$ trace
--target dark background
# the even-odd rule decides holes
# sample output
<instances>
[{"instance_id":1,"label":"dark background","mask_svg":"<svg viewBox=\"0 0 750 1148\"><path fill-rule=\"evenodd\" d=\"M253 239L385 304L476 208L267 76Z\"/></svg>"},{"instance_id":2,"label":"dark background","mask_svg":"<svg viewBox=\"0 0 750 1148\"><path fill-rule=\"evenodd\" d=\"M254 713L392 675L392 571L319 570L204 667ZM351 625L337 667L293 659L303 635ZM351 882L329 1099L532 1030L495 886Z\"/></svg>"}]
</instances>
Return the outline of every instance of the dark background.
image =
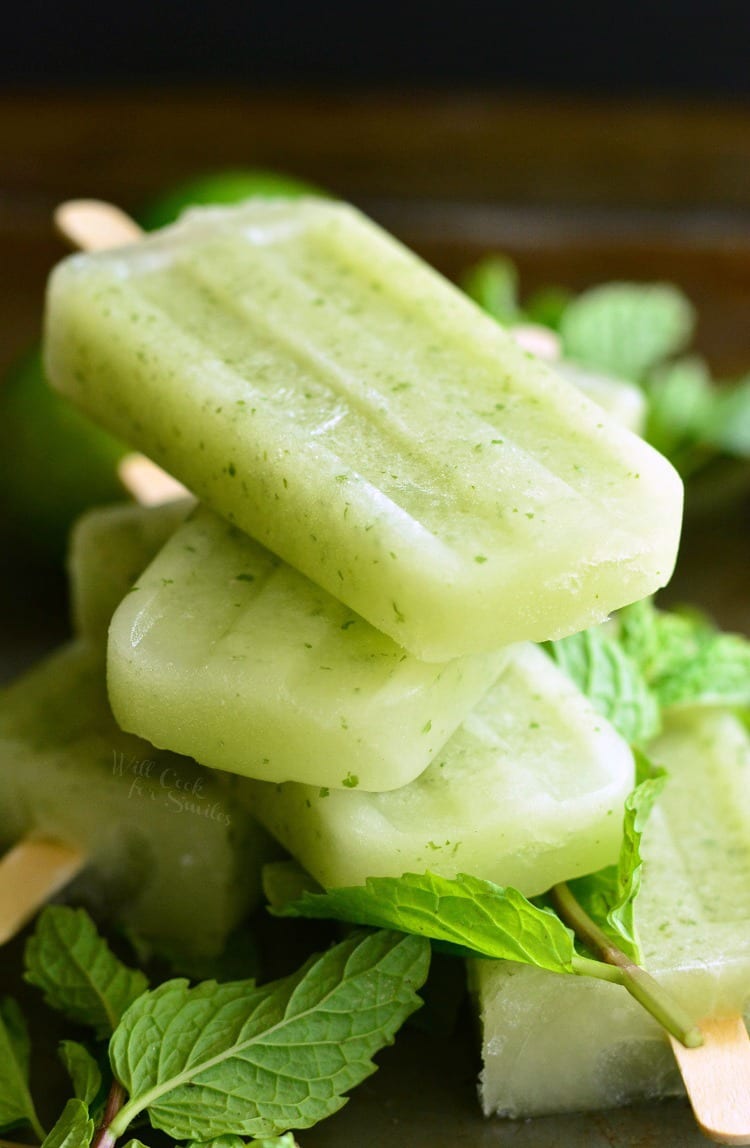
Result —
<instances>
[{"instance_id":1,"label":"dark background","mask_svg":"<svg viewBox=\"0 0 750 1148\"><path fill-rule=\"evenodd\" d=\"M0 48L0 83L12 86L56 86L91 82L112 84L223 81L254 87L471 86L579 93L654 94L741 97L750 93L750 5L746 1L667 0L578 3L573 0L467 0L456 2L326 0L217 0L213 3L172 0L129 0L57 3L16 1L5 13Z\"/></svg>"}]
</instances>

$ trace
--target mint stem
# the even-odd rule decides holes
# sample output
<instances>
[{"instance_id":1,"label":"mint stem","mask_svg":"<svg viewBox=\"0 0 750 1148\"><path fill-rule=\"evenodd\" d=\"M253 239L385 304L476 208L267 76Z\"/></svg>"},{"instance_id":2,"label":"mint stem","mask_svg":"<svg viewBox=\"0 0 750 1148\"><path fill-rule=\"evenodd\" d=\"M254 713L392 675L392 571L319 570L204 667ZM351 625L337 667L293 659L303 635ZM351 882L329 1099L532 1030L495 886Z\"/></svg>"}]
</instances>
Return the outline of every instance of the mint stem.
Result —
<instances>
[{"instance_id":1,"label":"mint stem","mask_svg":"<svg viewBox=\"0 0 750 1148\"><path fill-rule=\"evenodd\" d=\"M673 1036L687 1048L698 1047L704 1042L700 1030L680 1004L652 977L621 950L588 915L574 896L567 883L560 883L551 890L552 901L562 920L572 928L579 939L608 965L616 967L619 974L619 983ZM580 971L592 975L601 975L588 968L582 966ZM587 959L579 957L574 964L581 965ZM588 965L597 963L588 961Z\"/></svg>"},{"instance_id":2,"label":"mint stem","mask_svg":"<svg viewBox=\"0 0 750 1148\"><path fill-rule=\"evenodd\" d=\"M91 1148L114 1148L118 1135L112 1131L110 1126L115 1117L122 1107L125 1100L126 1093L123 1087L117 1080L113 1080L107 1099L101 1122L92 1142Z\"/></svg>"}]
</instances>

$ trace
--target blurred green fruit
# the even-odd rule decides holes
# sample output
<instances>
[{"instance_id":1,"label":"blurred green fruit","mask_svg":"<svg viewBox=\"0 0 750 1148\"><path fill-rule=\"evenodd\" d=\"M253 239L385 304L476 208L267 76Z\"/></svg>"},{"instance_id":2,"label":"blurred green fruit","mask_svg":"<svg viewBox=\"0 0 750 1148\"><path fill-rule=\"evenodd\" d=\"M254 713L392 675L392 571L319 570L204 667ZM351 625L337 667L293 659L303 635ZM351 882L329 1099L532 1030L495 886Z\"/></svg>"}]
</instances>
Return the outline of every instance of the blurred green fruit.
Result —
<instances>
[{"instance_id":1,"label":"blurred green fruit","mask_svg":"<svg viewBox=\"0 0 750 1148\"><path fill-rule=\"evenodd\" d=\"M89 506L121 499L127 496L117 476L117 463L127 448L97 427L49 388L45 379L39 350L34 350L17 363L0 386L0 522L4 533L11 533L42 555L59 558L64 554L68 530L73 520Z\"/></svg>"},{"instance_id":2,"label":"blurred green fruit","mask_svg":"<svg viewBox=\"0 0 750 1148\"><path fill-rule=\"evenodd\" d=\"M159 228L175 221L185 208L198 205L231 205L252 197L271 197L292 198L308 195L321 195L326 194L313 185L286 175L260 169L240 169L233 171L219 172L190 180L156 199L139 214L139 222L148 230Z\"/></svg>"}]
</instances>

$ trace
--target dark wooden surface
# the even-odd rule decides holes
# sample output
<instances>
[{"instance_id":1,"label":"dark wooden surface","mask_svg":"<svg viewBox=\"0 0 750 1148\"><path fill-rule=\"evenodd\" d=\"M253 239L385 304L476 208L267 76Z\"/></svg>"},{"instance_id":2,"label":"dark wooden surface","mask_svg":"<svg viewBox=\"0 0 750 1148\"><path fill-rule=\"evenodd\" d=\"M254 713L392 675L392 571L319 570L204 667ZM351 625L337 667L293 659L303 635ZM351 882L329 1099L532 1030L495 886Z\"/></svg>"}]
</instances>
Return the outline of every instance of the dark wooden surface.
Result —
<instances>
[{"instance_id":1,"label":"dark wooden surface","mask_svg":"<svg viewBox=\"0 0 750 1148\"><path fill-rule=\"evenodd\" d=\"M51 264L64 250L52 235L48 217L55 202L71 195L102 195L133 209L171 184L210 169L252 165L280 168L355 200L451 276L488 249L506 250L518 260L526 289L551 281L578 287L608 278L673 279L687 289L700 310L699 344L720 371L750 368L750 114L736 107L498 99L477 94L453 97L403 94L385 97L252 96L236 92L21 94L0 96L0 372L39 329L44 279ZM360 1089L349 1107L331 1121L300 1137L305 1148L339 1148L390 1143L438 1148L511 1144L519 1148L620 1148L653 1145L691 1148L702 1143L684 1103L516 1124L482 1121L474 1101L475 1054L468 1029L453 1041L434 1041L410 1032L382 1057L383 1071ZM747 570L750 558L750 515L740 506L729 521L703 520L687 536L673 594L705 603L726 623L750 628ZM28 663L65 631L61 582L34 571L18 575L18 556L1 550L4 568L0 611L0 672Z\"/></svg>"}]
</instances>

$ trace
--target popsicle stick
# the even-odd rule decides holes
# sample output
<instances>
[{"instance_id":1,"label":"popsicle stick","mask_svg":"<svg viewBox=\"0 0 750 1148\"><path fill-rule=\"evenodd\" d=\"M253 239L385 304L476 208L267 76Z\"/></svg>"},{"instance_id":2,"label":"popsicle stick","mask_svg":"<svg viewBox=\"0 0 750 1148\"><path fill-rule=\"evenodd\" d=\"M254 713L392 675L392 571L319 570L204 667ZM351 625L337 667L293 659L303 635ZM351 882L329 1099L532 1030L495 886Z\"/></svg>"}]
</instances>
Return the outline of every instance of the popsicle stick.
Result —
<instances>
[{"instance_id":1,"label":"popsicle stick","mask_svg":"<svg viewBox=\"0 0 750 1148\"><path fill-rule=\"evenodd\" d=\"M103 201L87 199L77 199L64 202L55 210L53 218L56 230L70 245L79 250L92 251L114 248L137 242L142 238L143 232L136 222L123 211L114 205Z\"/></svg>"},{"instance_id":2,"label":"popsicle stick","mask_svg":"<svg viewBox=\"0 0 750 1148\"><path fill-rule=\"evenodd\" d=\"M79 199L63 202L54 212L55 229L74 248L85 251L105 250L137 242L143 237L143 232L136 222L117 206L100 200ZM186 488L143 455L134 452L125 456L118 466L118 474L122 483L137 501L145 505L154 505L184 497L188 494Z\"/></svg>"},{"instance_id":3,"label":"popsicle stick","mask_svg":"<svg viewBox=\"0 0 750 1148\"><path fill-rule=\"evenodd\" d=\"M735 1015L724 1018L708 1018L699 1024L705 1041L700 1047L687 1049L672 1037L670 1039L697 1122L704 1134L716 1142L729 1145L750 1145L750 1041L742 1016Z\"/></svg>"},{"instance_id":4,"label":"popsicle stick","mask_svg":"<svg viewBox=\"0 0 750 1148\"><path fill-rule=\"evenodd\" d=\"M136 501L145 506L159 505L164 503L179 500L190 495L188 489L144 455L134 452L123 457L117 467L119 479Z\"/></svg>"},{"instance_id":5,"label":"popsicle stick","mask_svg":"<svg viewBox=\"0 0 750 1148\"><path fill-rule=\"evenodd\" d=\"M78 873L85 863L85 854L73 847L53 839L28 838L18 843L0 859L0 945L11 939L40 908Z\"/></svg>"}]
</instances>

